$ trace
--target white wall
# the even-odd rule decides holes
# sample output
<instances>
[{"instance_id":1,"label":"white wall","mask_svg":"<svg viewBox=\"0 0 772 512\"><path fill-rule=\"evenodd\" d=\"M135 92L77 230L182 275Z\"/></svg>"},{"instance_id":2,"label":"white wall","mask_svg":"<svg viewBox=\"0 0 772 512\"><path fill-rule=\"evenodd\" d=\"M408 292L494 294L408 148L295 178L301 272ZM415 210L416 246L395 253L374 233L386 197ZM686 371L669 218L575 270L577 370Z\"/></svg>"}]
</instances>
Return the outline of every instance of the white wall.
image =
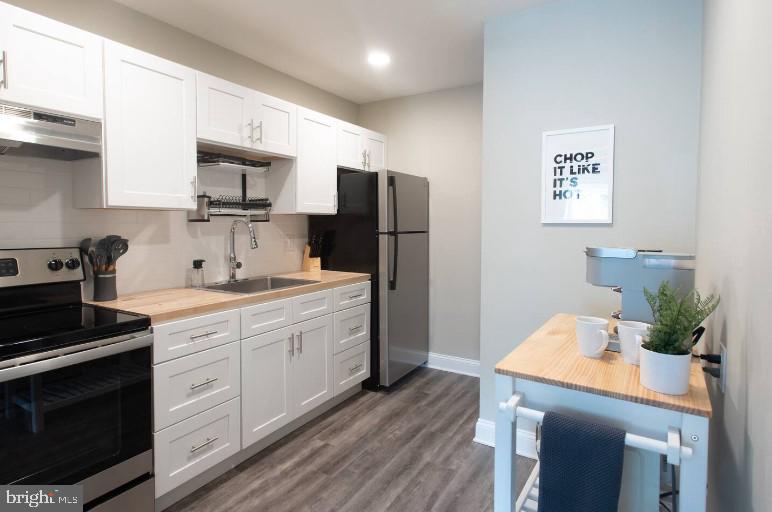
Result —
<instances>
[{"instance_id":1,"label":"white wall","mask_svg":"<svg viewBox=\"0 0 772 512\"><path fill-rule=\"evenodd\" d=\"M704 59L697 242L697 282L701 290L721 293L721 305L709 321L707 334L709 347L717 352L721 342L729 351L726 395L710 380L714 415L711 428L710 476L709 485L710 511L772 511L772 411L770 407L772 346L769 323L772 306L772 271L769 264L772 251L772 203L769 192L770 125L772 121L772 35L769 30L772 6L768 0L745 0L739 1L707 0L705 12Z\"/></svg>"},{"instance_id":2,"label":"white wall","mask_svg":"<svg viewBox=\"0 0 772 512\"><path fill-rule=\"evenodd\" d=\"M701 53L701 0L562 0L490 20L486 23L483 124L481 324L481 417L494 420L493 366L553 314L561 312L607 315L619 306L619 297L608 289L595 288L585 282L585 245L630 246L694 252ZM540 168L542 131L615 123L616 129L614 224L609 226L543 226L540 222Z\"/></svg>"},{"instance_id":3,"label":"white wall","mask_svg":"<svg viewBox=\"0 0 772 512\"><path fill-rule=\"evenodd\" d=\"M184 286L194 258L206 259L206 279L210 281L227 279L228 236L231 218L215 218L209 223L187 223L185 212L138 210L87 210L73 208L72 187L72 163L4 156L0 160L0 248L75 246L85 237L102 237L108 234L118 234L130 239L130 250L118 262L118 294L153 289ZM245 228L241 226L237 235L237 254L244 265L239 275L249 275L298 270L301 264L303 247L307 238L307 217L300 215L274 216L269 223L255 223L260 248L250 250ZM211 193L233 187L240 176L235 174L207 175L201 175L201 186ZM251 189L258 191L264 186L257 177L250 180Z\"/></svg>"},{"instance_id":4,"label":"white wall","mask_svg":"<svg viewBox=\"0 0 772 512\"><path fill-rule=\"evenodd\" d=\"M355 122L357 113L356 104L207 41L110 0L1 0L116 41L260 91L348 121Z\"/></svg>"},{"instance_id":5,"label":"white wall","mask_svg":"<svg viewBox=\"0 0 772 512\"><path fill-rule=\"evenodd\" d=\"M481 160L482 85L475 85L362 105L359 111L359 124L388 135L387 155L388 167L394 170L429 177L430 188L430 351L475 360L479 359L480 178Z\"/></svg>"}]
</instances>

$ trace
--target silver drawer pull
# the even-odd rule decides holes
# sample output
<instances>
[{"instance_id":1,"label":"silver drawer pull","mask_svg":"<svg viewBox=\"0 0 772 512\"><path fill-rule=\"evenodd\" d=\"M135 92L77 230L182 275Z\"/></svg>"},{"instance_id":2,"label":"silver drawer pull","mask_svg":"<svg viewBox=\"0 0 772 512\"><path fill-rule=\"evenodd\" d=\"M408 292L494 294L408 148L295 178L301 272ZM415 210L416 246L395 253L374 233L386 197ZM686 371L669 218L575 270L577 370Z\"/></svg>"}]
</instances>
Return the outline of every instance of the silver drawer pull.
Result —
<instances>
[{"instance_id":1,"label":"silver drawer pull","mask_svg":"<svg viewBox=\"0 0 772 512\"><path fill-rule=\"evenodd\" d=\"M195 445L191 447L190 452L190 453L194 453L199 450L210 445L219 439L220 438L216 436L212 438L207 437L205 441L200 444L196 446Z\"/></svg>"},{"instance_id":2,"label":"silver drawer pull","mask_svg":"<svg viewBox=\"0 0 772 512\"><path fill-rule=\"evenodd\" d=\"M351 376L352 375L358 372L363 368L363 364L361 363L353 367L349 368L349 372Z\"/></svg>"},{"instance_id":3,"label":"silver drawer pull","mask_svg":"<svg viewBox=\"0 0 772 512\"><path fill-rule=\"evenodd\" d=\"M214 330L216 331L209 331L201 334L195 335L191 335L190 338L191 341L194 340L210 336L218 333L218 331Z\"/></svg>"},{"instance_id":4,"label":"silver drawer pull","mask_svg":"<svg viewBox=\"0 0 772 512\"><path fill-rule=\"evenodd\" d=\"M351 300L362 298L364 298L364 294L362 293L358 293L360 294L350 295L349 294L348 299Z\"/></svg>"},{"instance_id":5,"label":"silver drawer pull","mask_svg":"<svg viewBox=\"0 0 772 512\"><path fill-rule=\"evenodd\" d=\"M357 326L351 327L349 329L349 333L353 333L363 328L362 324Z\"/></svg>"},{"instance_id":6,"label":"silver drawer pull","mask_svg":"<svg viewBox=\"0 0 772 512\"><path fill-rule=\"evenodd\" d=\"M208 385L220 379L216 378L209 378L197 384L191 384L190 387L191 391Z\"/></svg>"}]
</instances>

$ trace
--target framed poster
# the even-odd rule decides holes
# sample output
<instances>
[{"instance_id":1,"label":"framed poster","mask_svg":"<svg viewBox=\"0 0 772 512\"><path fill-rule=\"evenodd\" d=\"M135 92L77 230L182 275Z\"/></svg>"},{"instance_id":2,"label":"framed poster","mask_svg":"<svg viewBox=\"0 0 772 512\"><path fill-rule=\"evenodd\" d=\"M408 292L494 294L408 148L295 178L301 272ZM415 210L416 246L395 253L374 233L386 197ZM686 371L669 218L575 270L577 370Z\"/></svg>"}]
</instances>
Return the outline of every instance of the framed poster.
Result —
<instances>
[{"instance_id":1,"label":"framed poster","mask_svg":"<svg viewBox=\"0 0 772 512\"><path fill-rule=\"evenodd\" d=\"M542 223L583 223L608 224L612 223L614 144L614 125L606 125L555 131L543 132L542 151Z\"/></svg>"}]
</instances>

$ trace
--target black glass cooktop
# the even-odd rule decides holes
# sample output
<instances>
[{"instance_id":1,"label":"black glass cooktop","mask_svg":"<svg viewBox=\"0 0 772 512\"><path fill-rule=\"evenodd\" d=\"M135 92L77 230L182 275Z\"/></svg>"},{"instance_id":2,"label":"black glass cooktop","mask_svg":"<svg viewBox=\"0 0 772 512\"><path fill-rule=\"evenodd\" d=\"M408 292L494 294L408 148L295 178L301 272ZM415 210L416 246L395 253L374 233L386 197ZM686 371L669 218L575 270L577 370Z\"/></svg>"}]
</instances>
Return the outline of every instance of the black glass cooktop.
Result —
<instances>
[{"instance_id":1,"label":"black glass cooktop","mask_svg":"<svg viewBox=\"0 0 772 512\"><path fill-rule=\"evenodd\" d=\"M0 361L59 348L144 330L150 327L150 320L147 316L113 310L87 304L77 303L0 315Z\"/></svg>"}]
</instances>

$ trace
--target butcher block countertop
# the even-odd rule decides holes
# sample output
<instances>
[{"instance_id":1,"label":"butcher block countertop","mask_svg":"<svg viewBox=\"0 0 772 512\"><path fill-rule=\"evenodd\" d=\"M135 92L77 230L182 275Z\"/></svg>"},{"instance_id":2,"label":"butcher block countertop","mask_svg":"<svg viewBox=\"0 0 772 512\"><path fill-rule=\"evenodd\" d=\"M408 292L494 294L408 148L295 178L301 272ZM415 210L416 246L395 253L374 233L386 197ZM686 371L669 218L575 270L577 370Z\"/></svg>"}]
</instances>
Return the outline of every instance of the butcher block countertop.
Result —
<instances>
[{"instance_id":1,"label":"butcher block countertop","mask_svg":"<svg viewBox=\"0 0 772 512\"><path fill-rule=\"evenodd\" d=\"M332 271L324 270L320 272L296 272L279 275L286 277L320 281L315 283L249 294L230 293L193 288L176 288L156 290L120 296L117 300L103 302L88 302L104 307L142 314L150 316L152 324L158 324L177 319L236 308L343 286L362 282L369 281L369 274Z\"/></svg>"},{"instance_id":2,"label":"butcher block countertop","mask_svg":"<svg viewBox=\"0 0 772 512\"><path fill-rule=\"evenodd\" d=\"M711 417L712 409L701 364L696 359L692 361L688 394L681 396L666 395L649 390L641 386L639 380L639 367L625 363L620 354L608 351L599 359L593 359L582 356L579 352L575 332L575 315L556 314L495 366L496 373L571 389L701 416Z\"/></svg>"}]
</instances>

